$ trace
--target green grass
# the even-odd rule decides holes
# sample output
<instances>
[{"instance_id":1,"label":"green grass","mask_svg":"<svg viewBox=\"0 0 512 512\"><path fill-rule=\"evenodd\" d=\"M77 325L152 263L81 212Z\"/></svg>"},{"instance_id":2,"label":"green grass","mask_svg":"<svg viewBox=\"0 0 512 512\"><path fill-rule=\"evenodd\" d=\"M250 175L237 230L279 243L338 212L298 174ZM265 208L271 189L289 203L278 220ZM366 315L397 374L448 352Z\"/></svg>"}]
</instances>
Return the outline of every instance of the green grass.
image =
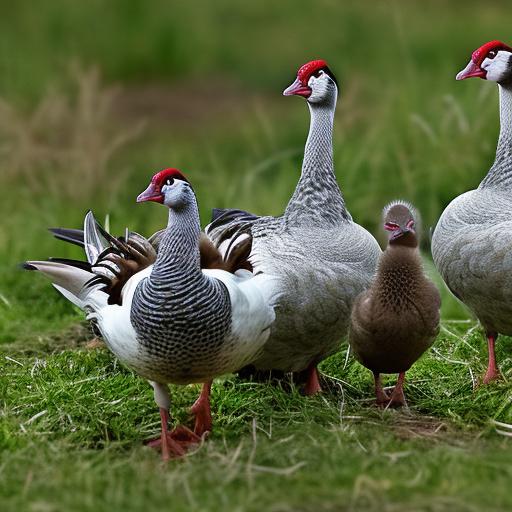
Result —
<instances>
[{"instance_id":1,"label":"green grass","mask_svg":"<svg viewBox=\"0 0 512 512\"><path fill-rule=\"evenodd\" d=\"M0 452L0 492L3 510L133 510L161 508L167 502L175 510L469 510L508 510L512 504L507 482L512 475L510 464L512 449L508 440L496 434L491 420L512 422L512 359L506 357L512 347L512 339L501 339L498 355L507 381L487 388L472 388L484 368L484 345L477 327L449 322L432 350L409 372L406 390L410 411L379 411L372 404L372 380L369 372L350 359L345 367L346 348L323 364L324 394L306 400L293 386L239 381L233 377L217 381L213 388L214 433L206 443L181 461L172 461L164 467L155 452L141 445L142 439L158 434L158 414L148 384L118 364L107 350L68 349L52 353L35 346L30 354L16 346L5 349L0 365ZM171 387L175 420L191 424L187 411L198 393L198 386Z\"/></svg>"},{"instance_id":2,"label":"green grass","mask_svg":"<svg viewBox=\"0 0 512 512\"><path fill-rule=\"evenodd\" d=\"M78 2L50 1L4 3L0 23L0 312L0 509L34 511L142 510L333 511L343 510L436 511L510 510L511 440L497 434L492 420L512 423L512 340L500 337L497 352L506 381L490 387L473 389L484 369L485 347L482 336L464 308L446 291L429 258L429 230L451 198L477 185L492 161L499 124L496 85L475 80L456 84L454 77L477 45L494 38L510 41L507 1L347 2L291 0L280 2L183 2L124 0ZM322 396L304 400L294 387L240 382L232 377L217 381L213 388L214 433L205 445L182 461L163 467L156 454L140 445L143 438L157 433L158 417L149 385L116 363L107 352L84 349L91 336L80 314L39 277L20 270L17 263L27 259L80 256L79 249L54 241L45 230L49 226L80 227L85 211L92 207L100 219L110 214L111 231L122 232L126 226L148 235L166 223L165 212L157 205L135 205L134 200L156 170L169 166L180 167L194 183L204 225L212 207L239 207L262 214L281 213L297 181L309 119L304 101L280 96L301 63L318 57L327 58L341 85L334 137L336 174L353 217L380 237L380 211L387 201L400 197L412 201L423 215L423 249L428 272L442 289L444 327L433 349L411 370L406 387L411 412L374 410L370 375L342 351L321 366L328 377ZM198 387L172 388L175 420L190 422L187 412Z\"/></svg>"}]
</instances>

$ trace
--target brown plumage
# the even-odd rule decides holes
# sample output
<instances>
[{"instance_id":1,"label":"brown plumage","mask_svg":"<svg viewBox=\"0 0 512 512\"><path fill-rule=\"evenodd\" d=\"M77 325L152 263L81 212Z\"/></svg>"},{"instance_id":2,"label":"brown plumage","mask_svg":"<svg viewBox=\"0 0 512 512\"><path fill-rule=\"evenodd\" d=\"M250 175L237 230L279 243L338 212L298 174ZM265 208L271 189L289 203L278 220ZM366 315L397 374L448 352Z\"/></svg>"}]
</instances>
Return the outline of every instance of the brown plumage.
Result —
<instances>
[{"instance_id":1,"label":"brown plumage","mask_svg":"<svg viewBox=\"0 0 512 512\"><path fill-rule=\"evenodd\" d=\"M236 243L226 251L225 258L217 247L213 244L206 234L202 232L199 241L200 263L202 269L220 269L232 273L241 269L252 271L252 267L248 260L252 245L252 239L249 235ZM150 237L149 241L157 252L160 240L165 230L160 230Z\"/></svg>"},{"instance_id":2,"label":"brown plumage","mask_svg":"<svg viewBox=\"0 0 512 512\"><path fill-rule=\"evenodd\" d=\"M125 236L115 237L111 235L100 226L97 227L110 246L99 254L94 265L79 261L71 260L65 260L67 264L93 271L97 274L95 281L102 280L105 284L105 290L109 296L108 303L121 305L121 292L126 283L132 276L148 267L155 262L161 237L165 230L160 230L147 239L135 232L127 232ZM225 256L217 249L206 235L201 233L199 244L200 259L201 269L220 269L232 273L244 269L252 271L252 267L248 260L252 244L252 238L248 236L236 242L233 246L228 248ZM84 247L84 234L82 230L59 228L49 229L57 238ZM53 261L65 261L61 259L53 258Z\"/></svg>"},{"instance_id":3,"label":"brown plumage","mask_svg":"<svg viewBox=\"0 0 512 512\"><path fill-rule=\"evenodd\" d=\"M402 202L393 202L384 209L384 227L389 233L388 246L381 256L376 274L370 288L357 297L353 307L349 336L349 341L356 359L374 373L377 403L382 406L393 406L406 405L403 391L404 374L414 363L432 344L439 330L439 311L441 302L439 292L433 283L424 275L415 226L415 210L409 205ZM380 373L399 373L399 379L390 398L383 389L380 380Z\"/></svg>"}]
</instances>

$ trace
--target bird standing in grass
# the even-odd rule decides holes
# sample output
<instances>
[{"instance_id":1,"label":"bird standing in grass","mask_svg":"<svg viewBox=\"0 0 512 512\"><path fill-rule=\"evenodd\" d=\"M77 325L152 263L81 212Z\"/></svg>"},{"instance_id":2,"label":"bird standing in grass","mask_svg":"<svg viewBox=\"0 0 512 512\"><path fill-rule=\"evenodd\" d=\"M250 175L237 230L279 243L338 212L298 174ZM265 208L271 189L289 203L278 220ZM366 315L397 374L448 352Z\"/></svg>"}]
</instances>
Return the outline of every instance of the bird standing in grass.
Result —
<instances>
[{"instance_id":1,"label":"bird standing in grass","mask_svg":"<svg viewBox=\"0 0 512 512\"><path fill-rule=\"evenodd\" d=\"M251 252L248 259L255 271L280 276L281 295L276 308L276 321L271 330L271 335L261 355L247 371L299 372L306 382L303 390L307 396L321 391L316 364L339 349L342 339L347 333L351 309L354 299L369 286L381 252L378 243L371 234L353 220L346 206L334 173L332 138L333 123L338 93L337 81L324 60L316 60L304 64L298 71L296 79L284 92L285 96L299 96L305 100L310 112L310 128L304 152L301 176L283 215L278 217L259 217L240 210L216 210L212 221L205 231L217 247L228 246L243 236L252 238Z\"/></svg>"},{"instance_id":2,"label":"bird standing in grass","mask_svg":"<svg viewBox=\"0 0 512 512\"><path fill-rule=\"evenodd\" d=\"M457 197L446 207L439 220L432 237L432 255L437 268L451 292L473 311L484 328L488 345L488 366L482 382L487 384L501 377L496 363L495 344L498 334L512 335L512 48L499 41L491 41L474 51L467 67L457 74L456 80L477 77L498 83L500 98L500 132L494 162L477 189L469 191Z\"/></svg>"},{"instance_id":3,"label":"bird standing in grass","mask_svg":"<svg viewBox=\"0 0 512 512\"><path fill-rule=\"evenodd\" d=\"M349 342L356 358L360 362L374 374L377 405L385 407L406 406L403 386L406 372L412 365L432 344L439 330L439 311L441 303L439 292L435 286L424 274L418 246L418 239L416 231L417 215L413 207L401 200L388 204L384 210L384 229L389 232L388 246L381 256L375 278L370 288L356 299L352 313L349 335ZM383 388L380 377L381 373L399 373L399 378L390 397Z\"/></svg>"},{"instance_id":4,"label":"bird standing in grass","mask_svg":"<svg viewBox=\"0 0 512 512\"><path fill-rule=\"evenodd\" d=\"M83 237L88 263L69 260L37 261L26 262L26 268L40 271L51 279L55 287L75 304L88 313L88 317L100 331L109 348L121 361L151 382L161 417L161 436L150 444L161 447L163 459L183 455L189 445L200 441L202 435L211 429L210 386L214 377L237 370L258 356L268 338L275 316L271 298L274 290L273 277L266 275L255 276L245 269L232 273L222 270L201 270L199 245L200 235L199 215L194 192L186 178L177 169L167 169L155 175L146 191L139 195L137 202L152 201L164 204L169 210L168 226L161 236L155 260L153 247L142 237L121 241L110 236L97 224L90 212L85 219ZM168 383L187 384L196 382L205 383L201 395L192 408L196 418L194 432L182 426L168 430L170 402ZM109 302L112 290L117 290L115 303ZM155 263L147 264L153 258Z\"/></svg>"}]
</instances>

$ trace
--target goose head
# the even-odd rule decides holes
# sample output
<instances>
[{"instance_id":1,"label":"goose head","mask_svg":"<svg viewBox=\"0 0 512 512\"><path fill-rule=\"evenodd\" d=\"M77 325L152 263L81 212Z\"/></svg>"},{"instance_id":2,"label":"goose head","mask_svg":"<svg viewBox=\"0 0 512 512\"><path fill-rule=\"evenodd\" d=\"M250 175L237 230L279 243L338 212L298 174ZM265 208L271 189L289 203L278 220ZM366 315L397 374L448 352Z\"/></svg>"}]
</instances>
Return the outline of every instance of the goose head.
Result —
<instances>
[{"instance_id":1,"label":"goose head","mask_svg":"<svg viewBox=\"0 0 512 512\"><path fill-rule=\"evenodd\" d=\"M187 178L177 169L169 168L161 171L153 176L149 185L137 198L137 202L142 202L151 201L163 204L174 210L179 210L189 204L194 195L193 190Z\"/></svg>"},{"instance_id":2,"label":"goose head","mask_svg":"<svg viewBox=\"0 0 512 512\"><path fill-rule=\"evenodd\" d=\"M310 104L335 103L337 98L338 90L336 78L324 60L314 60L305 64L298 70L296 79L290 86L283 91L284 96L298 95L304 97Z\"/></svg>"},{"instance_id":3,"label":"goose head","mask_svg":"<svg viewBox=\"0 0 512 512\"><path fill-rule=\"evenodd\" d=\"M391 244L398 244L416 247L418 242L416 234L417 214L414 207L404 201L393 201L384 208L383 215L384 229L389 232L388 242Z\"/></svg>"},{"instance_id":4,"label":"goose head","mask_svg":"<svg viewBox=\"0 0 512 512\"><path fill-rule=\"evenodd\" d=\"M465 68L456 75L456 80L462 80L467 78L476 77L496 82L501 84L511 82L512 80L512 48L502 42L495 40L485 44L473 52L471 59Z\"/></svg>"}]
</instances>

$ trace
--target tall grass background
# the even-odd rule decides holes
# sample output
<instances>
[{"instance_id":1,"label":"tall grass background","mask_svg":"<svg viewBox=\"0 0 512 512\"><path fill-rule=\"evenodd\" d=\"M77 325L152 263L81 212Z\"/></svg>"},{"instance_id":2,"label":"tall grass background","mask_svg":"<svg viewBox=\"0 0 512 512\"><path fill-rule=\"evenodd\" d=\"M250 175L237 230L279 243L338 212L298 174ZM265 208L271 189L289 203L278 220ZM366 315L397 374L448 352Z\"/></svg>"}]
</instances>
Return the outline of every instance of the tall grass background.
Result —
<instances>
[{"instance_id":1,"label":"tall grass background","mask_svg":"<svg viewBox=\"0 0 512 512\"><path fill-rule=\"evenodd\" d=\"M92 208L100 219L109 214L112 232L129 228L148 234L165 224L165 213L155 205L135 205L134 199L155 171L167 166L179 167L191 178L197 191L203 223L207 223L211 207L239 207L261 214L280 214L298 179L309 117L304 101L281 97L281 91L293 80L297 67L313 58L325 58L339 78L340 88L334 139L336 174L353 217L379 237L380 211L387 201L400 197L412 201L423 214L423 248L428 255L429 231L448 202L458 194L476 186L491 163L499 127L496 85L477 80L456 83L453 76L469 59L472 49L491 38L507 39L506 2L451 1L409 2L402 0L372 2L296 1L270 3L131 1L93 1L81 4L55 0L34 6L27 2L5 4L0 24L0 213L3 220L0 232L0 341L10 342L61 328L77 321L76 313L43 282L18 270L19 261L56 255L79 256L78 249L55 242L45 230L49 226L80 227L85 210ZM445 317L464 318L468 313L448 296L443 311Z\"/></svg>"}]
</instances>

